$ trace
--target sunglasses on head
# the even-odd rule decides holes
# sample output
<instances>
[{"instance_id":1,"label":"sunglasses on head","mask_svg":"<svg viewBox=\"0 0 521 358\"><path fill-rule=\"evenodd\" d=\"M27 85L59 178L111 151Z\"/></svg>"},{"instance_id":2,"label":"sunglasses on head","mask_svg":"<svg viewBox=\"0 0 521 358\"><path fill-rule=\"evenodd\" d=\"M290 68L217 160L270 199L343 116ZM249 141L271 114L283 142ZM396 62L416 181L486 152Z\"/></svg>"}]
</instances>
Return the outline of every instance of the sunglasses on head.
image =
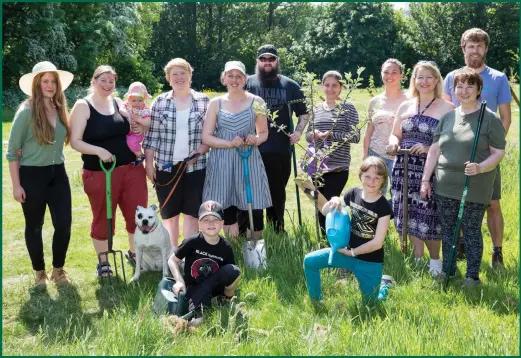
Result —
<instances>
[{"instance_id":1,"label":"sunglasses on head","mask_svg":"<svg viewBox=\"0 0 521 358\"><path fill-rule=\"evenodd\" d=\"M437 67L437 64L433 61L422 60L417 63L419 64L429 64Z\"/></svg>"},{"instance_id":2,"label":"sunglasses on head","mask_svg":"<svg viewBox=\"0 0 521 358\"><path fill-rule=\"evenodd\" d=\"M277 58L275 57L261 57L260 56L259 61L264 62L275 62Z\"/></svg>"}]
</instances>

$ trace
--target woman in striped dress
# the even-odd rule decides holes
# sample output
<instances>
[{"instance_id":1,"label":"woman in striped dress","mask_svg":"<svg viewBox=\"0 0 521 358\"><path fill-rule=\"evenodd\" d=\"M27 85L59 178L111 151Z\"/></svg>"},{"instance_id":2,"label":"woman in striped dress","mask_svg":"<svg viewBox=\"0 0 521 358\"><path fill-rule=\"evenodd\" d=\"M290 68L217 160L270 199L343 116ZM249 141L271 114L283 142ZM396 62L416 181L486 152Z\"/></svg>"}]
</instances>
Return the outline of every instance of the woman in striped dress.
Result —
<instances>
[{"instance_id":1,"label":"woman in striped dress","mask_svg":"<svg viewBox=\"0 0 521 358\"><path fill-rule=\"evenodd\" d=\"M267 118L264 114L255 112L254 104L264 105L264 101L259 97L246 92L244 88L247 78L244 64L238 61L230 61L225 64L225 69L221 77L221 81L227 88L227 93L211 100L206 115L202 137L202 142L212 148L209 156L203 194L203 201L212 200L219 202L224 210L224 232L229 237L235 237L239 235L238 218L239 211L244 211L248 209L243 165L241 156L237 153L236 148L246 151L250 145L254 147L248 159L252 197L253 221L254 230L253 237L248 230L248 238L259 239L262 235L263 226L262 209L272 206L268 182L265 170L258 147L261 143L265 142L268 136Z\"/></svg>"},{"instance_id":2,"label":"woman in striped dress","mask_svg":"<svg viewBox=\"0 0 521 358\"><path fill-rule=\"evenodd\" d=\"M327 167L326 171L322 176L322 186L319 185L319 190L328 201L334 196L339 196L341 192L348 180L349 174L349 168L351 159L350 148L350 143L358 143L360 140L360 132L356 127L359 122L359 116L355 107L350 103L340 103L340 96L343 86L340 81L342 77L340 73L336 71L328 71L323 75L321 86L327 99L314 108L314 123L309 125L306 137L307 142L315 142L315 147L316 151L322 149L325 145L330 146L336 143L333 152L327 156ZM325 216L319 213L319 223L325 235Z\"/></svg>"}]
</instances>

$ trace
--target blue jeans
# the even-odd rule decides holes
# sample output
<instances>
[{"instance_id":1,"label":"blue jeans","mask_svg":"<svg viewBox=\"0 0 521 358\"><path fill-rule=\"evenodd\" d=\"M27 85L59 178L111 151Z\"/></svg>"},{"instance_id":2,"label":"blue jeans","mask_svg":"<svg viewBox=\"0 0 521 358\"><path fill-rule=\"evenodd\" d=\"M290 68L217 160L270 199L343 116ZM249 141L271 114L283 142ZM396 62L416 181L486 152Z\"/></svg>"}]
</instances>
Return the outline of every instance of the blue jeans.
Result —
<instances>
[{"instance_id":1,"label":"blue jeans","mask_svg":"<svg viewBox=\"0 0 521 358\"><path fill-rule=\"evenodd\" d=\"M328 266L328 261L331 248L325 248L307 254L304 259L304 269L307 287L309 296L313 299L318 300L322 299L320 274L320 270L324 268L331 267L342 268L347 269L353 272L358 281L360 290L362 294L362 301L364 304L372 301L376 301L381 282L383 267L383 263L367 262L361 260L335 252L333 256L332 266Z\"/></svg>"},{"instance_id":2,"label":"blue jeans","mask_svg":"<svg viewBox=\"0 0 521 358\"><path fill-rule=\"evenodd\" d=\"M387 167L388 171L388 179L384 184L381 190L382 195L386 196L387 189L389 184L391 180L391 176L394 162L394 160L388 159L378 154L371 149L369 149L369 156L374 156L379 158L383 160Z\"/></svg>"}]
</instances>

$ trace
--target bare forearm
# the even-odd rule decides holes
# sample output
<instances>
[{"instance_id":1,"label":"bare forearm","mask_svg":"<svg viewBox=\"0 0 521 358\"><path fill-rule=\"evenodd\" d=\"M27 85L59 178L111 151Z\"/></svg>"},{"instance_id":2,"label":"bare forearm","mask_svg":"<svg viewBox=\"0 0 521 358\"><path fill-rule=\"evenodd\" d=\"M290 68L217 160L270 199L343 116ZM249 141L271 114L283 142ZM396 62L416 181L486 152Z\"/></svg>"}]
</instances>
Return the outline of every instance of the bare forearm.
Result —
<instances>
[{"instance_id":1,"label":"bare forearm","mask_svg":"<svg viewBox=\"0 0 521 358\"><path fill-rule=\"evenodd\" d=\"M299 116L299 120L295 129L295 131L297 131L301 133L303 133L307 124L308 124L309 118L310 117L307 114Z\"/></svg>"},{"instance_id":2,"label":"bare forearm","mask_svg":"<svg viewBox=\"0 0 521 358\"><path fill-rule=\"evenodd\" d=\"M172 259L171 258L168 262L169 267L173 277L175 281L180 283L185 284L185 283L179 268L179 264Z\"/></svg>"},{"instance_id":3,"label":"bare forearm","mask_svg":"<svg viewBox=\"0 0 521 358\"><path fill-rule=\"evenodd\" d=\"M197 151L198 152L202 154L203 154L207 152L208 152L208 151L210 147L207 145L202 143L198 148Z\"/></svg>"},{"instance_id":4,"label":"bare forearm","mask_svg":"<svg viewBox=\"0 0 521 358\"><path fill-rule=\"evenodd\" d=\"M208 146L212 148L230 148L233 146L231 141L226 140L218 138L212 135L205 135L203 134L202 140L203 144Z\"/></svg>"},{"instance_id":5,"label":"bare forearm","mask_svg":"<svg viewBox=\"0 0 521 358\"><path fill-rule=\"evenodd\" d=\"M75 150L83 154L94 155L98 155L100 147L89 144L79 139L74 139L76 140L71 140L71 147Z\"/></svg>"},{"instance_id":6,"label":"bare forearm","mask_svg":"<svg viewBox=\"0 0 521 358\"><path fill-rule=\"evenodd\" d=\"M389 145L399 145L401 140L401 139L396 136L397 135L391 134L389 138Z\"/></svg>"},{"instance_id":7,"label":"bare forearm","mask_svg":"<svg viewBox=\"0 0 521 358\"><path fill-rule=\"evenodd\" d=\"M258 139L257 140L257 145L259 145L265 142L268 138L268 132L262 132L257 134Z\"/></svg>"},{"instance_id":8,"label":"bare forearm","mask_svg":"<svg viewBox=\"0 0 521 358\"><path fill-rule=\"evenodd\" d=\"M145 163L148 163L153 164L155 151L152 149L146 149L144 150L145 154Z\"/></svg>"},{"instance_id":9,"label":"bare forearm","mask_svg":"<svg viewBox=\"0 0 521 358\"><path fill-rule=\"evenodd\" d=\"M499 114L501 122L505 130L505 136L506 136L510 127L511 123L511 111L510 102L508 102L503 104L499 105Z\"/></svg>"},{"instance_id":10,"label":"bare forearm","mask_svg":"<svg viewBox=\"0 0 521 358\"><path fill-rule=\"evenodd\" d=\"M366 130L363 142L363 155L364 157L368 156L371 139L371 138L373 134L373 128L372 124L369 124Z\"/></svg>"},{"instance_id":11,"label":"bare forearm","mask_svg":"<svg viewBox=\"0 0 521 358\"><path fill-rule=\"evenodd\" d=\"M504 151L499 151L495 153L493 153L485 160L480 163L479 162L480 173L484 173L487 172L494 170L504 157Z\"/></svg>"},{"instance_id":12,"label":"bare forearm","mask_svg":"<svg viewBox=\"0 0 521 358\"><path fill-rule=\"evenodd\" d=\"M355 256L357 256L373 252L381 248L382 244L374 239L364 244L353 249ZM347 249L343 248L345 249L340 249L337 251L347 256L349 256L353 257L350 249Z\"/></svg>"},{"instance_id":13,"label":"bare forearm","mask_svg":"<svg viewBox=\"0 0 521 358\"><path fill-rule=\"evenodd\" d=\"M19 170L20 164L19 166L19 161L12 161L14 162L9 162L9 170L13 187L21 186L20 185L20 181Z\"/></svg>"},{"instance_id":14,"label":"bare forearm","mask_svg":"<svg viewBox=\"0 0 521 358\"><path fill-rule=\"evenodd\" d=\"M421 180L424 181L429 181L433 173L439 158L440 150L439 152L439 148L440 147L435 144L433 144L430 148L427 156L426 161L424 168L423 175Z\"/></svg>"}]
</instances>

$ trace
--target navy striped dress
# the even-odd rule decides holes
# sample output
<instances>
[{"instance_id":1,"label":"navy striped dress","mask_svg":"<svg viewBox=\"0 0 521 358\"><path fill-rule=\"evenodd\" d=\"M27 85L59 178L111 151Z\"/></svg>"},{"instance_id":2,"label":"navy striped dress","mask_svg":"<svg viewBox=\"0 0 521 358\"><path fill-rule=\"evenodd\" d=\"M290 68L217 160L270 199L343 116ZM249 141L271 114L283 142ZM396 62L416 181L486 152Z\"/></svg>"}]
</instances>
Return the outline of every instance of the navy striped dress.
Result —
<instances>
[{"instance_id":1,"label":"navy striped dress","mask_svg":"<svg viewBox=\"0 0 521 358\"><path fill-rule=\"evenodd\" d=\"M203 201L212 200L219 202L224 209L235 206L241 210L248 210L247 203L246 190L242 158L237 152L235 148L212 148L208 157L203 195ZM253 100L249 107L237 113L231 113L221 108L221 100L219 100L219 107L215 137L230 141L237 136L245 137L250 134L256 134L255 120L256 115L253 109ZM252 197L252 209L263 209L272 206L268 182L263 162L258 147L254 147L248 159ZM240 149L247 150L248 146Z\"/></svg>"}]
</instances>

